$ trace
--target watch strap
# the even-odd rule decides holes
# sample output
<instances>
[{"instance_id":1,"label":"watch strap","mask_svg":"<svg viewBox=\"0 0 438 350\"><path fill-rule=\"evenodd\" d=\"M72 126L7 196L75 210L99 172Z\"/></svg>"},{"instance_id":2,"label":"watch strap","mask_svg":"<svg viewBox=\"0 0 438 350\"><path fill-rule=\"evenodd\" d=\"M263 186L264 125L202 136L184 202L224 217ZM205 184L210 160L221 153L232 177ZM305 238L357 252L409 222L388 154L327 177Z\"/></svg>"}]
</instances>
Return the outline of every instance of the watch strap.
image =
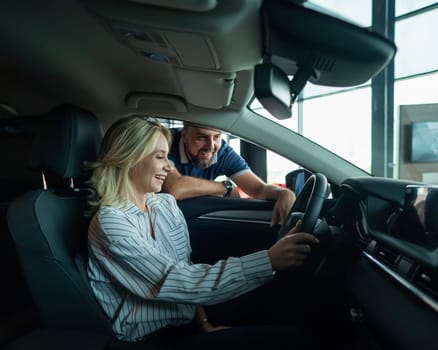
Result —
<instances>
[{"instance_id":1,"label":"watch strap","mask_svg":"<svg viewBox=\"0 0 438 350\"><path fill-rule=\"evenodd\" d=\"M224 197L228 197L233 189L234 187L233 183L231 181L227 180L223 181L222 183L226 189L227 191L224 195Z\"/></svg>"}]
</instances>

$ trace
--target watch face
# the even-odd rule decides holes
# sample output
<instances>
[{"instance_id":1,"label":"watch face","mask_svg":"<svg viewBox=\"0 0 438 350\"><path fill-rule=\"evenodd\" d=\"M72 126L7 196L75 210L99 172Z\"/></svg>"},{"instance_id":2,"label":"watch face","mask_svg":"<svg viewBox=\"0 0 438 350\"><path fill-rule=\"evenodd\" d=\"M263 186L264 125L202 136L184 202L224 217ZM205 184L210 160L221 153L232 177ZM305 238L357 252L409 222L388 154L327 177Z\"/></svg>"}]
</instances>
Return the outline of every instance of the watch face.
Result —
<instances>
[{"instance_id":1,"label":"watch face","mask_svg":"<svg viewBox=\"0 0 438 350\"><path fill-rule=\"evenodd\" d=\"M234 186L232 182L228 180L225 180L223 183L227 190L229 190L233 189Z\"/></svg>"}]
</instances>

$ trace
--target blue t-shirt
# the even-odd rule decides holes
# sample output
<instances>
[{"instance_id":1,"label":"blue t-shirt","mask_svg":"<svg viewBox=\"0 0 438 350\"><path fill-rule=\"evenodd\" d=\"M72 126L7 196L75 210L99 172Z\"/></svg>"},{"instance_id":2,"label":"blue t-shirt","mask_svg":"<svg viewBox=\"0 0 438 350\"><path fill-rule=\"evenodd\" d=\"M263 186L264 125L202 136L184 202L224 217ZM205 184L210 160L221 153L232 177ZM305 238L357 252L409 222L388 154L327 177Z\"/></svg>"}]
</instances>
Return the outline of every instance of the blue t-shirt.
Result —
<instances>
[{"instance_id":1,"label":"blue t-shirt","mask_svg":"<svg viewBox=\"0 0 438 350\"><path fill-rule=\"evenodd\" d=\"M181 140L181 129L176 129L173 134L173 142L169 154L169 160L173 162L177 170L183 175L212 180L219 176L224 175L230 178L245 172L249 170L249 167L245 160L237 153L222 138L221 142L221 146L217 154L216 161L209 168L201 168L189 161L184 151L184 146Z\"/></svg>"}]
</instances>

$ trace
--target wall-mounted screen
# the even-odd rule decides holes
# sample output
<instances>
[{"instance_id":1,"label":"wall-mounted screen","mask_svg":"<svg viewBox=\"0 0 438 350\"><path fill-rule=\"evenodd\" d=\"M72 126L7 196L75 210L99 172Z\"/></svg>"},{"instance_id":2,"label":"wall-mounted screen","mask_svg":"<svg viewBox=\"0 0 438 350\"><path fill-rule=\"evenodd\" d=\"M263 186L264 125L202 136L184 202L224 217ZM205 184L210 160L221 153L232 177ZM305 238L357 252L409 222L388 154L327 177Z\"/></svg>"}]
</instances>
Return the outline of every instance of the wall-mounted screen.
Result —
<instances>
[{"instance_id":1,"label":"wall-mounted screen","mask_svg":"<svg viewBox=\"0 0 438 350\"><path fill-rule=\"evenodd\" d=\"M438 162L438 121L422 121L420 122L415 122L411 124L410 160L412 162Z\"/></svg>"}]
</instances>

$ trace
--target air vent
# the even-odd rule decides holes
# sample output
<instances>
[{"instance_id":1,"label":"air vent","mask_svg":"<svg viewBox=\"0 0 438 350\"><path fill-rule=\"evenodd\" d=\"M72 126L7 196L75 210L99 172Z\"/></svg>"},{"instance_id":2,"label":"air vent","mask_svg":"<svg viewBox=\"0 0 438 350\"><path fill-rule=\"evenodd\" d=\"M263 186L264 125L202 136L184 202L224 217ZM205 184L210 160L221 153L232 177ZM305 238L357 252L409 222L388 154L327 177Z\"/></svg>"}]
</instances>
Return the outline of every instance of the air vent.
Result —
<instances>
[{"instance_id":1,"label":"air vent","mask_svg":"<svg viewBox=\"0 0 438 350\"><path fill-rule=\"evenodd\" d=\"M377 259L389 267L393 268L396 266L399 255L396 253L385 247L379 246L376 251L375 255Z\"/></svg>"},{"instance_id":2,"label":"air vent","mask_svg":"<svg viewBox=\"0 0 438 350\"><path fill-rule=\"evenodd\" d=\"M415 275L413 282L414 285L428 294L431 295L438 300L438 277L436 273L434 275L433 271L427 268L420 266Z\"/></svg>"}]
</instances>

